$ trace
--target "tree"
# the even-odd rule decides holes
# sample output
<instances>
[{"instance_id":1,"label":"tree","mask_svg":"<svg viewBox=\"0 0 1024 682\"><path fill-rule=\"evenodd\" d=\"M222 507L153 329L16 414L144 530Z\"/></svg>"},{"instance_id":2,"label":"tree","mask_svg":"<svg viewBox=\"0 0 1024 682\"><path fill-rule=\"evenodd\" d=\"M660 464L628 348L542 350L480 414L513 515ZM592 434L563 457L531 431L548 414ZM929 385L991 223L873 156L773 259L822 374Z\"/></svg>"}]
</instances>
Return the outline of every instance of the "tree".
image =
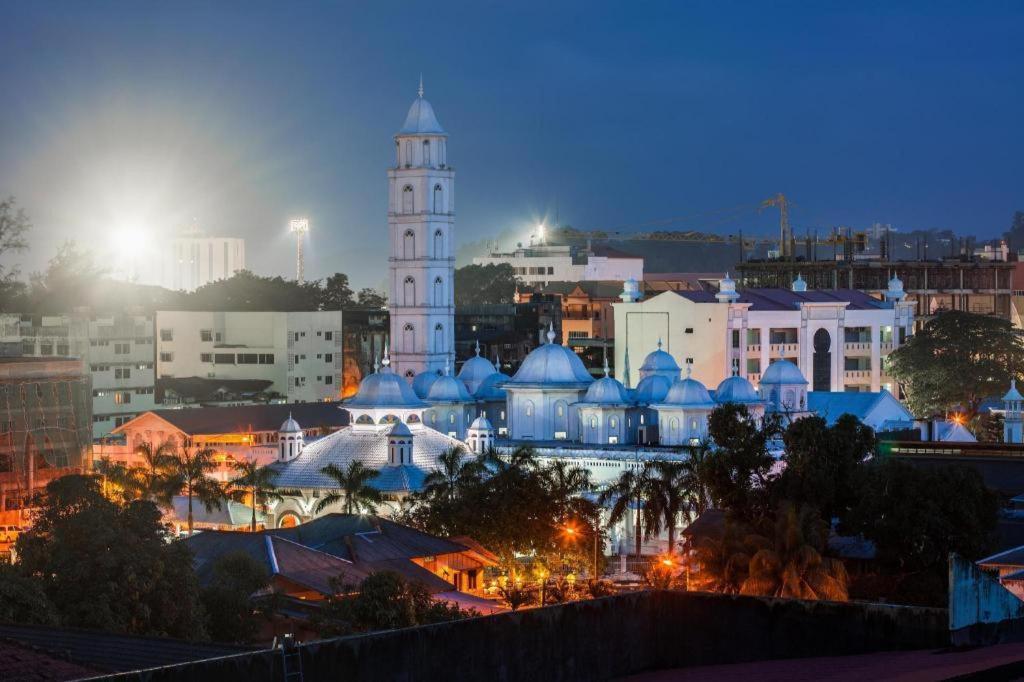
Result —
<instances>
[{"instance_id":1,"label":"tree","mask_svg":"<svg viewBox=\"0 0 1024 682\"><path fill-rule=\"evenodd\" d=\"M239 475L229 483L229 497L239 502L248 502L251 506L251 532L257 532L257 517L256 510L259 506L266 517L269 502L282 502L285 496L297 496L301 493L296 490L284 490L278 489L274 482L278 475L278 471L269 465L260 466L256 460L235 461L232 466Z\"/></svg>"},{"instance_id":2,"label":"tree","mask_svg":"<svg viewBox=\"0 0 1024 682\"><path fill-rule=\"evenodd\" d=\"M518 282L512 266L506 263L498 264L468 265L455 270L455 306L491 304L505 304L512 303Z\"/></svg>"},{"instance_id":3,"label":"tree","mask_svg":"<svg viewBox=\"0 0 1024 682\"><path fill-rule=\"evenodd\" d=\"M771 483L773 498L778 501L786 500L801 505L811 505L828 521L838 516L855 503L858 493L855 480L859 466L875 452L875 438L873 430L851 415L845 413L830 427L822 417L812 416L801 418L789 425L783 435L786 467L778 478Z\"/></svg>"},{"instance_id":4,"label":"tree","mask_svg":"<svg viewBox=\"0 0 1024 682\"><path fill-rule=\"evenodd\" d=\"M457 620L477 615L475 611L463 610L448 602L435 600L422 583L408 580L399 574L391 571L380 571L370 575L357 586L352 585L343 575L333 581L335 596L328 598L322 607L314 617L314 623L323 637L381 630L388 630Z\"/></svg>"},{"instance_id":5,"label":"tree","mask_svg":"<svg viewBox=\"0 0 1024 682\"><path fill-rule=\"evenodd\" d=\"M709 416L708 425L709 436L716 446L705 462L706 483L713 505L727 510L740 519L754 524L765 512L764 490L774 459L768 449L769 442L778 435L780 423L776 415L767 414L760 425L742 404L727 403L713 410Z\"/></svg>"},{"instance_id":6,"label":"tree","mask_svg":"<svg viewBox=\"0 0 1024 682\"><path fill-rule=\"evenodd\" d=\"M658 460L653 462L651 466L649 501L645 509L648 513L647 530L649 534L659 534L663 528L667 529L669 553L675 552L676 527L679 517L682 513L693 509L696 492L693 487L693 480L685 463L677 461Z\"/></svg>"},{"instance_id":7,"label":"tree","mask_svg":"<svg viewBox=\"0 0 1024 682\"><path fill-rule=\"evenodd\" d=\"M1024 370L1024 341L1009 321L997 317L950 310L936 316L906 343L888 356L889 373L906 390L908 406L920 417L962 409L969 420L974 418L983 400L994 395L1002 395L1008 387L1011 378L1019 378Z\"/></svg>"},{"instance_id":8,"label":"tree","mask_svg":"<svg viewBox=\"0 0 1024 682\"><path fill-rule=\"evenodd\" d=\"M710 465L711 453L711 446L706 442L689 448L688 457L682 464L683 472L682 486L690 491L691 510L695 518L711 508L711 469Z\"/></svg>"},{"instance_id":9,"label":"tree","mask_svg":"<svg viewBox=\"0 0 1024 682\"><path fill-rule=\"evenodd\" d=\"M339 310L352 306L354 293L349 284L349 279L347 275L343 273L336 273L325 280L323 287L320 306L323 310Z\"/></svg>"},{"instance_id":10,"label":"tree","mask_svg":"<svg viewBox=\"0 0 1024 682\"><path fill-rule=\"evenodd\" d=\"M43 588L43 583L39 579L21 574L14 566L0 563L0 623L55 625L59 624L59 615Z\"/></svg>"},{"instance_id":11,"label":"tree","mask_svg":"<svg viewBox=\"0 0 1024 682\"><path fill-rule=\"evenodd\" d=\"M441 498L452 502L465 487L479 480L480 474L480 464L476 461L465 457L465 449L460 445L449 448L438 457L438 467L430 472L424 480L423 492L425 496Z\"/></svg>"},{"instance_id":12,"label":"tree","mask_svg":"<svg viewBox=\"0 0 1024 682\"><path fill-rule=\"evenodd\" d=\"M44 273L36 273L32 275L30 293L31 305L34 310L42 312L63 313L76 307L88 304L91 300L90 294L95 292L97 282L107 274L105 269L97 264L91 251L81 249L75 241L69 240L61 244L55 257L50 260Z\"/></svg>"},{"instance_id":13,"label":"tree","mask_svg":"<svg viewBox=\"0 0 1024 682\"><path fill-rule=\"evenodd\" d=\"M572 503L580 499L581 494L593 490L589 469L576 465L570 465L567 461L556 459L541 469L541 473L544 477L551 493L556 515L559 521L564 524L572 513L580 511L579 506Z\"/></svg>"},{"instance_id":14,"label":"tree","mask_svg":"<svg viewBox=\"0 0 1024 682\"><path fill-rule=\"evenodd\" d=\"M733 594L738 594L748 576L750 560L755 553L768 545L766 539L758 535L749 532L746 527L727 519L722 537L704 536L697 541L694 548L694 558L700 569L691 579L693 587L700 590Z\"/></svg>"},{"instance_id":15,"label":"tree","mask_svg":"<svg viewBox=\"0 0 1024 682\"><path fill-rule=\"evenodd\" d=\"M359 306L378 308L382 308L386 307L388 302L386 294L381 293L372 288L363 288L358 292L356 301Z\"/></svg>"},{"instance_id":16,"label":"tree","mask_svg":"<svg viewBox=\"0 0 1024 682\"><path fill-rule=\"evenodd\" d=\"M1012 222L1009 231L1005 232L1004 236L1011 251L1015 252L1024 247L1024 211L1016 211L1013 216Z\"/></svg>"},{"instance_id":17,"label":"tree","mask_svg":"<svg viewBox=\"0 0 1024 682\"><path fill-rule=\"evenodd\" d=\"M13 570L39 583L59 614L62 625L133 634L160 635L194 639L205 638L204 614L199 598L199 590L187 548L182 543L168 543L160 512L152 502L143 500L120 504L104 497L96 476L69 475L50 482L34 501L36 508L31 528L20 535L15 545L19 559Z\"/></svg>"},{"instance_id":18,"label":"tree","mask_svg":"<svg viewBox=\"0 0 1024 682\"><path fill-rule=\"evenodd\" d=\"M187 526L190 535L194 530L193 499L197 498L210 512L214 508L221 508L224 492L220 484L208 475L218 467L214 459L214 450L210 448L186 447L169 454L167 462L168 481L169 489L176 493L184 492L188 503Z\"/></svg>"},{"instance_id":19,"label":"tree","mask_svg":"<svg viewBox=\"0 0 1024 682\"><path fill-rule=\"evenodd\" d=\"M321 472L334 480L339 491L329 493L320 499L315 508L315 513L319 513L331 505L343 501L346 514L365 511L371 513L375 513L377 505L383 501L380 491L368 484L380 474L377 470L367 467L360 461L354 460L349 463L347 468L343 469L332 463L322 468Z\"/></svg>"},{"instance_id":20,"label":"tree","mask_svg":"<svg viewBox=\"0 0 1024 682\"><path fill-rule=\"evenodd\" d=\"M14 197L10 197L5 200L0 200L0 260L5 256L23 253L28 247L26 236L31 227L29 219L23 209L17 209ZM19 273L17 266L7 269L0 263L0 311L15 308L9 308L10 304L17 298L17 294L21 293L22 285L17 280Z\"/></svg>"},{"instance_id":21,"label":"tree","mask_svg":"<svg viewBox=\"0 0 1024 682\"><path fill-rule=\"evenodd\" d=\"M209 283L200 287L185 297L181 305L188 310L241 311L310 311L319 310L323 294L318 282L301 282L280 277L262 277L242 269L229 278Z\"/></svg>"},{"instance_id":22,"label":"tree","mask_svg":"<svg viewBox=\"0 0 1024 682\"><path fill-rule=\"evenodd\" d=\"M630 468L623 471L618 479L602 492L599 497L599 505L604 506L611 502L608 520L609 525L614 525L622 520L631 506L635 505L635 541L636 557L641 556L645 510L646 505L652 496L651 475L652 471L650 462L646 462L638 469Z\"/></svg>"},{"instance_id":23,"label":"tree","mask_svg":"<svg viewBox=\"0 0 1024 682\"><path fill-rule=\"evenodd\" d=\"M827 526L813 509L805 507L798 511L792 503L783 503L776 516L776 528L772 546L760 549L750 558L747 575L740 590L741 594L816 600L848 601L847 587L848 577L844 566L839 560L821 557L820 551L827 533Z\"/></svg>"},{"instance_id":24,"label":"tree","mask_svg":"<svg viewBox=\"0 0 1024 682\"><path fill-rule=\"evenodd\" d=\"M209 615L209 634L213 640L227 642L248 642L256 635L258 621L252 616L258 605L253 595L266 589L270 581L270 576L265 566L248 554L238 552L223 555L217 559L212 568L210 583L202 590L201 597L206 611Z\"/></svg>"},{"instance_id":25,"label":"tree","mask_svg":"<svg viewBox=\"0 0 1024 682\"><path fill-rule=\"evenodd\" d=\"M150 499L162 504L169 504L173 493L168 473L174 462L175 448L173 444L165 441L156 446L145 440L137 446L134 452L142 458L142 464L132 468L133 477L137 480L136 485L141 498Z\"/></svg>"}]
</instances>

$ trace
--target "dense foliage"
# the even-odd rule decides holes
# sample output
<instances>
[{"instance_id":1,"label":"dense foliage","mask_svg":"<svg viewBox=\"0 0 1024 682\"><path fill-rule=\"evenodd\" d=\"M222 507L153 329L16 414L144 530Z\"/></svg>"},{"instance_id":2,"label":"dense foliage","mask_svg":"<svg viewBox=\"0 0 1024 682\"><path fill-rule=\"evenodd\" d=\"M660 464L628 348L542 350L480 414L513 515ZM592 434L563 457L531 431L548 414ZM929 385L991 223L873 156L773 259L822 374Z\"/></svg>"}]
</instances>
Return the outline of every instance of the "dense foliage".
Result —
<instances>
[{"instance_id":1,"label":"dense foliage","mask_svg":"<svg viewBox=\"0 0 1024 682\"><path fill-rule=\"evenodd\" d=\"M1024 371L1024 341L1011 322L997 317L950 310L936 316L906 343L888 356L888 372L907 392L907 403L917 416L927 416L962 410L970 420L974 418L983 400L1006 393L1010 377L1019 377Z\"/></svg>"},{"instance_id":2,"label":"dense foliage","mask_svg":"<svg viewBox=\"0 0 1024 682\"><path fill-rule=\"evenodd\" d=\"M517 283L512 265L503 264L468 265L455 270L455 306L470 305L512 303Z\"/></svg>"},{"instance_id":3,"label":"dense foliage","mask_svg":"<svg viewBox=\"0 0 1024 682\"><path fill-rule=\"evenodd\" d=\"M270 576L264 565L245 553L236 553L223 555L214 563L209 584L201 590L201 599L208 616L208 629L212 640L227 642L250 642L257 633L261 621L254 617L257 603L252 596L268 588Z\"/></svg>"}]
</instances>

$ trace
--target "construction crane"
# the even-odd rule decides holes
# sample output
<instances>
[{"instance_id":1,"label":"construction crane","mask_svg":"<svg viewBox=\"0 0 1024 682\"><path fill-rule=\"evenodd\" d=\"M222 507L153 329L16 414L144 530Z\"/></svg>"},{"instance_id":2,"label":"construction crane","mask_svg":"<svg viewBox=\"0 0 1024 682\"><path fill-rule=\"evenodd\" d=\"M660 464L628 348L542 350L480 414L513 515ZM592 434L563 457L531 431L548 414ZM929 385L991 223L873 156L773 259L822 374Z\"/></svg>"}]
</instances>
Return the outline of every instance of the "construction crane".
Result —
<instances>
[{"instance_id":1,"label":"construction crane","mask_svg":"<svg viewBox=\"0 0 1024 682\"><path fill-rule=\"evenodd\" d=\"M289 222L289 232L296 234L297 248L297 275L296 279L300 283L304 282L304 257L302 248L304 235L309 232L309 221L305 218L300 219L294 219Z\"/></svg>"},{"instance_id":2,"label":"construction crane","mask_svg":"<svg viewBox=\"0 0 1024 682\"><path fill-rule=\"evenodd\" d=\"M784 194L778 192L778 194L763 201L760 206L760 210L770 207L778 207L780 212L780 257L784 259L788 259L792 257L792 238L791 229L789 223L788 212L789 206L788 201Z\"/></svg>"}]
</instances>

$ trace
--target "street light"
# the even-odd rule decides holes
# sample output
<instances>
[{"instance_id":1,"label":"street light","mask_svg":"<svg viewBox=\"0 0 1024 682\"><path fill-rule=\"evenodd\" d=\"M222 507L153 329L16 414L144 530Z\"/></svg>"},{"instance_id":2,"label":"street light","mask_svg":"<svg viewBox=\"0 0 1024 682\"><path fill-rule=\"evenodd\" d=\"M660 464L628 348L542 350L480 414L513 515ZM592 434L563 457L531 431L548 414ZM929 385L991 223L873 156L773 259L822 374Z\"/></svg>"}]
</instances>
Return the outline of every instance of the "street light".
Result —
<instances>
[{"instance_id":1,"label":"street light","mask_svg":"<svg viewBox=\"0 0 1024 682\"><path fill-rule=\"evenodd\" d=\"M297 282L304 282L304 261L302 245L304 235L309 232L309 220L305 218L289 220L289 232L295 233L297 242Z\"/></svg>"}]
</instances>

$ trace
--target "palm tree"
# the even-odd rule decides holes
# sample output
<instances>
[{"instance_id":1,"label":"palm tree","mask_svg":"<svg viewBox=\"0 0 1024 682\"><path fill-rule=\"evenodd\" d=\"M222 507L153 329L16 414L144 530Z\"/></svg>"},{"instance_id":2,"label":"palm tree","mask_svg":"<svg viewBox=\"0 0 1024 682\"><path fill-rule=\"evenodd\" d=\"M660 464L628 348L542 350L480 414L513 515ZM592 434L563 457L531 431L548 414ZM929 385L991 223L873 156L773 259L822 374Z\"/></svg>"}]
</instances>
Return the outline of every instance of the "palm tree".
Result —
<instances>
[{"instance_id":1,"label":"palm tree","mask_svg":"<svg viewBox=\"0 0 1024 682\"><path fill-rule=\"evenodd\" d=\"M593 485L590 478L590 470L576 465L571 465L564 460L555 459L541 470L555 504L557 517L561 521L565 521L571 500L583 493L593 490Z\"/></svg>"},{"instance_id":2,"label":"palm tree","mask_svg":"<svg viewBox=\"0 0 1024 682\"><path fill-rule=\"evenodd\" d=\"M274 482L279 472L270 466L265 465L261 466L255 461L246 461L234 462L232 466L240 475L231 481L229 496L238 501L243 502L247 499L251 501L252 510L251 523L251 531L256 532L257 521L256 510L257 506L261 507L265 516L267 515L267 507L270 502L282 502L285 496L297 496L301 493L296 490L286 490L278 489Z\"/></svg>"},{"instance_id":3,"label":"palm tree","mask_svg":"<svg viewBox=\"0 0 1024 682\"><path fill-rule=\"evenodd\" d=\"M613 502L609 515L609 525L613 525L623 519L632 502L636 504L635 527L636 557L641 556L643 534L644 510L646 503L649 499L651 491L650 478L650 463L648 462L638 469L632 468L623 471L618 480L612 484L599 495L599 504L603 506L609 502Z\"/></svg>"},{"instance_id":4,"label":"palm tree","mask_svg":"<svg viewBox=\"0 0 1024 682\"><path fill-rule=\"evenodd\" d=\"M839 601L848 601L848 576L842 563L837 559L823 558L813 543L816 535L820 538L822 521L812 509L804 508L798 512L794 505L786 503L781 506L777 515L774 546L760 550L750 559L748 576L741 588L741 594L796 598L801 599L821 599Z\"/></svg>"},{"instance_id":5,"label":"palm tree","mask_svg":"<svg viewBox=\"0 0 1024 682\"><path fill-rule=\"evenodd\" d=\"M683 468L685 472L685 481L683 485L690 491L692 512L694 517L698 517L713 506L714 502L711 498L711 488L709 480L711 451L710 445L705 442L689 448L689 457L683 461Z\"/></svg>"},{"instance_id":6,"label":"palm tree","mask_svg":"<svg viewBox=\"0 0 1024 682\"><path fill-rule=\"evenodd\" d=\"M188 511L187 522L189 534L194 531L193 498L199 498L209 512L215 507L219 509L224 492L221 485L208 475L218 467L214 457L215 452L212 448L184 447L168 456L166 463L166 469L168 476L168 492L172 494L184 491L188 501Z\"/></svg>"},{"instance_id":7,"label":"palm tree","mask_svg":"<svg viewBox=\"0 0 1024 682\"><path fill-rule=\"evenodd\" d=\"M163 503L169 503L173 493L169 490L168 470L175 453L174 445L165 441L156 446L147 441L136 446L135 453L143 458L143 463L132 468L140 489L140 496L147 498L155 499Z\"/></svg>"},{"instance_id":8,"label":"palm tree","mask_svg":"<svg viewBox=\"0 0 1024 682\"><path fill-rule=\"evenodd\" d=\"M343 469L332 463L322 468L321 472L335 481L340 492L331 493L320 499L315 508L315 513L319 513L324 509L334 503L344 500L346 514L351 514L355 511L366 511L372 513L376 512L376 505L383 501L381 492L367 483L379 475L377 470L367 467L360 461L354 460L349 463L347 468Z\"/></svg>"},{"instance_id":9,"label":"palm tree","mask_svg":"<svg viewBox=\"0 0 1024 682\"><path fill-rule=\"evenodd\" d=\"M538 466L536 452L530 446L520 446L506 456L491 448L477 456L476 460L483 471L502 472L514 469L523 470L536 470Z\"/></svg>"},{"instance_id":10,"label":"palm tree","mask_svg":"<svg viewBox=\"0 0 1024 682\"><path fill-rule=\"evenodd\" d=\"M700 568L694 580L694 588L709 591L731 594L738 594L747 578L751 556L771 543L765 537L745 532L747 531L727 520L722 537L704 536L697 541L694 548L695 559Z\"/></svg>"},{"instance_id":11,"label":"palm tree","mask_svg":"<svg viewBox=\"0 0 1024 682\"><path fill-rule=\"evenodd\" d=\"M663 525L667 529L669 553L673 553L675 549L676 526L680 514L693 508L693 500L692 481L688 475L686 464L681 461L658 460L651 463L650 490L649 504L645 508L645 512L648 535L661 533Z\"/></svg>"},{"instance_id":12,"label":"palm tree","mask_svg":"<svg viewBox=\"0 0 1024 682\"><path fill-rule=\"evenodd\" d=\"M480 464L476 460L464 460L465 452L463 446L453 446L438 456L439 467L429 473L425 479L423 492L426 497L454 500L465 485L480 480Z\"/></svg>"},{"instance_id":13,"label":"palm tree","mask_svg":"<svg viewBox=\"0 0 1024 682\"><path fill-rule=\"evenodd\" d=\"M122 463L113 461L104 456L101 460L94 462L93 467L94 472L102 478L102 489L105 496L112 498L117 494L125 501L139 498L137 478L134 474L133 469Z\"/></svg>"}]
</instances>

